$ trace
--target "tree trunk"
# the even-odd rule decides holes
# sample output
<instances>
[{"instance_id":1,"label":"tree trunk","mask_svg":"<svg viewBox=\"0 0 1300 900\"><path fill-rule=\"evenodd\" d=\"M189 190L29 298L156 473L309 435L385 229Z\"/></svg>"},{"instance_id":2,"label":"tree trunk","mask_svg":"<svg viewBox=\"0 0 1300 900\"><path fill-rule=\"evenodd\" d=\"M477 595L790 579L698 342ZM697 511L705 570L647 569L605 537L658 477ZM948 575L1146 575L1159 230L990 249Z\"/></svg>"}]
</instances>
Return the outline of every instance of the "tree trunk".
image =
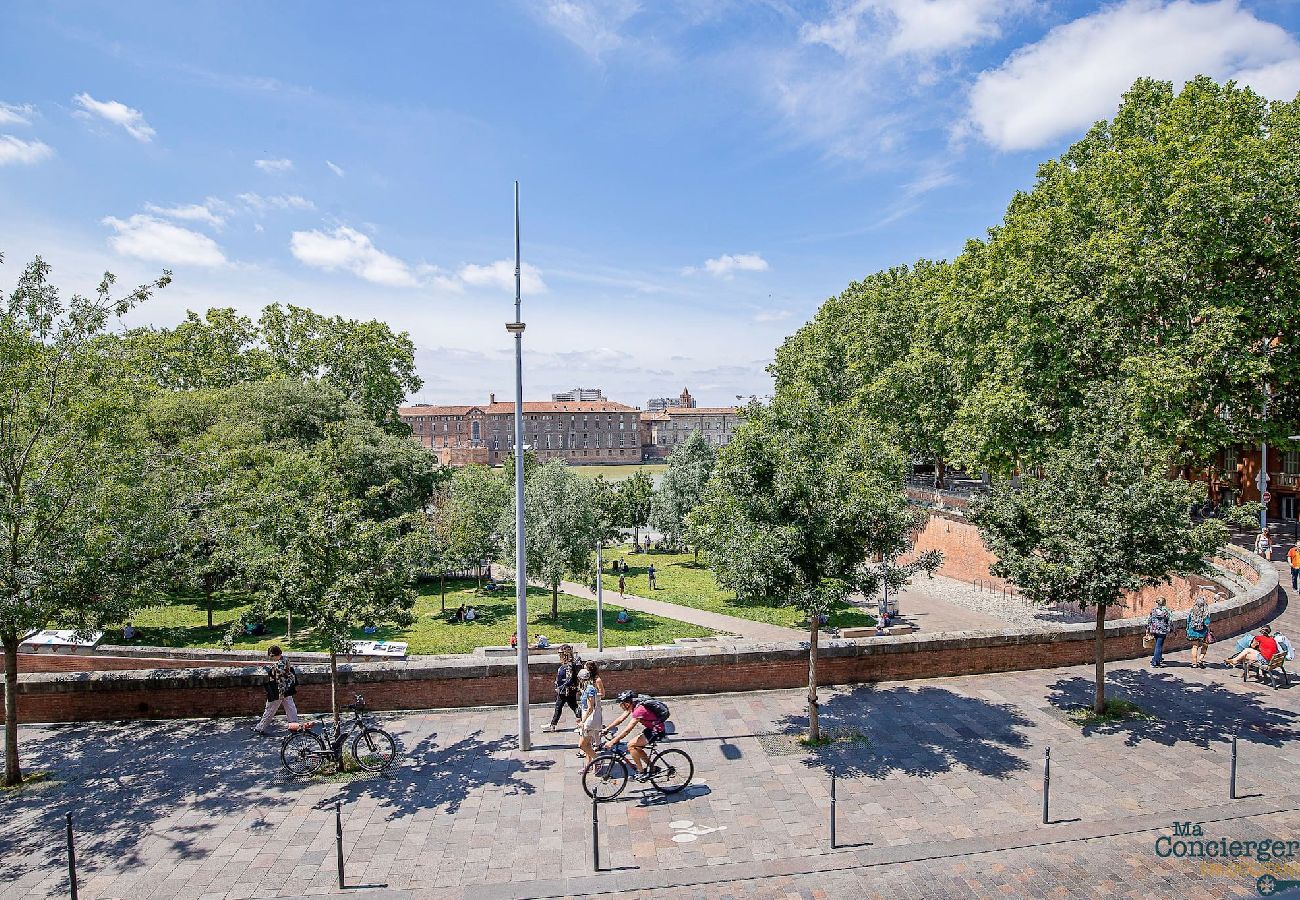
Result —
<instances>
[{"instance_id":1,"label":"tree trunk","mask_svg":"<svg viewBox=\"0 0 1300 900\"><path fill-rule=\"evenodd\" d=\"M552 587L552 620L558 623L558 584L554 584Z\"/></svg>"},{"instance_id":2,"label":"tree trunk","mask_svg":"<svg viewBox=\"0 0 1300 900\"><path fill-rule=\"evenodd\" d=\"M331 709L337 734L341 723L336 693L337 683L337 657L335 649L331 648L330 653L330 689Z\"/></svg>"},{"instance_id":3,"label":"tree trunk","mask_svg":"<svg viewBox=\"0 0 1300 900\"><path fill-rule=\"evenodd\" d=\"M286 644L292 644L292 612L290 609L286 609L287 630L286 631Z\"/></svg>"},{"instance_id":4,"label":"tree trunk","mask_svg":"<svg viewBox=\"0 0 1300 900\"><path fill-rule=\"evenodd\" d=\"M1095 635L1095 688L1094 713L1101 715L1105 712L1106 704L1104 679L1105 655L1104 651L1105 605L1097 604Z\"/></svg>"},{"instance_id":5,"label":"tree trunk","mask_svg":"<svg viewBox=\"0 0 1300 900\"><path fill-rule=\"evenodd\" d=\"M207 628L211 630L214 626L213 619L212 594L210 592L205 592L205 597L207 621Z\"/></svg>"},{"instance_id":6,"label":"tree trunk","mask_svg":"<svg viewBox=\"0 0 1300 900\"><path fill-rule=\"evenodd\" d=\"M698 563L699 549L696 547L693 548L694 554L694 561L697 565Z\"/></svg>"},{"instance_id":7,"label":"tree trunk","mask_svg":"<svg viewBox=\"0 0 1300 900\"><path fill-rule=\"evenodd\" d=\"M446 610L445 597L445 573L440 573L440 588L441 608L441 612L445 614Z\"/></svg>"},{"instance_id":8,"label":"tree trunk","mask_svg":"<svg viewBox=\"0 0 1300 900\"><path fill-rule=\"evenodd\" d=\"M10 632L3 635L3 644L5 671L5 760L4 786L17 786L22 779L19 761L18 742L17 680L18 676L17 663L18 638L16 633Z\"/></svg>"},{"instance_id":9,"label":"tree trunk","mask_svg":"<svg viewBox=\"0 0 1300 900\"><path fill-rule=\"evenodd\" d=\"M936 458L936 480L935 484L936 490L940 490L945 487L946 473L946 464L942 458Z\"/></svg>"},{"instance_id":10,"label":"tree trunk","mask_svg":"<svg viewBox=\"0 0 1300 900\"><path fill-rule=\"evenodd\" d=\"M634 547L639 547L639 526L634 523Z\"/></svg>"},{"instance_id":11,"label":"tree trunk","mask_svg":"<svg viewBox=\"0 0 1300 900\"><path fill-rule=\"evenodd\" d=\"M809 615L810 625L809 676L808 709L809 722L808 741L816 743L820 740L817 693L817 674L816 667L818 650L819 616L814 612Z\"/></svg>"}]
</instances>

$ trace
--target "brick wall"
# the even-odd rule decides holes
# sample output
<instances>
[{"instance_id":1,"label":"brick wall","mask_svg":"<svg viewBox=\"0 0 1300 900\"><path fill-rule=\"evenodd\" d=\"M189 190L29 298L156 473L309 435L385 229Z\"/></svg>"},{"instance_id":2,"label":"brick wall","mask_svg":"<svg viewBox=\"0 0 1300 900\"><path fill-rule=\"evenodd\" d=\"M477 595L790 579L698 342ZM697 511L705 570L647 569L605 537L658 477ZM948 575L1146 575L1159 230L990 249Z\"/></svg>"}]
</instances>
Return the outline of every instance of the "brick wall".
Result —
<instances>
[{"instance_id":1,"label":"brick wall","mask_svg":"<svg viewBox=\"0 0 1300 900\"><path fill-rule=\"evenodd\" d=\"M178 718L196 716L251 716L262 708L264 676L257 666L218 668L34 674L20 676L18 710L24 722ZM819 653L818 676L824 685L996 672L1081 664L1093 660L1092 626L1072 625L1049 631L1031 629L946 637L908 636L828 643ZM599 655L607 691L636 688L665 695L798 687L807 683L807 649L796 642L758 646L717 646L667 649L653 652L613 651ZM374 709L412 709L507 704L515 702L515 661L462 656L419 661L341 666L343 701L356 689ZM1276 572L1270 566L1250 591L1210 607L1216 633L1224 637L1251 628L1273 616L1278 597ZM1109 659L1137 658L1148 653L1142 646L1142 621L1109 622L1106 645ZM306 712L329 709L328 668L305 665L297 703ZM541 703L552 697L554 661L539 661L530 668L531 697ZM1179 650L1187 643L1179 615L1166 649Z\"/></svg>"}]
</instances>

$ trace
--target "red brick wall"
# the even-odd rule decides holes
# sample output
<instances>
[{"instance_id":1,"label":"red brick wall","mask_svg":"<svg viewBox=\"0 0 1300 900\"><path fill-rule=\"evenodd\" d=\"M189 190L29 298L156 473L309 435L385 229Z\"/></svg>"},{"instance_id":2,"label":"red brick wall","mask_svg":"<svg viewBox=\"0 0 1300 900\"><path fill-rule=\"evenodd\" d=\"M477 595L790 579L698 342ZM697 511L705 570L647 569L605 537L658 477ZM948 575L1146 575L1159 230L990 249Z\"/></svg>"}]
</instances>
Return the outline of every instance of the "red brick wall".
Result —
<instances>
[{"instance_id":1,"label":"red brick wall","mask_svg":"<svg viewBox=\"0 0 1300 900\"><path fill-rule=\"evenodd\" d=\"M178 669L193 668L197 665L212 666L247 666L248 662L236 661L229 662L207 661L198 664L193 660L124 656L111 656L41 653L19 653L18 658L19 673L39 673L149 669Z\"/></svg>"}]
</instances>

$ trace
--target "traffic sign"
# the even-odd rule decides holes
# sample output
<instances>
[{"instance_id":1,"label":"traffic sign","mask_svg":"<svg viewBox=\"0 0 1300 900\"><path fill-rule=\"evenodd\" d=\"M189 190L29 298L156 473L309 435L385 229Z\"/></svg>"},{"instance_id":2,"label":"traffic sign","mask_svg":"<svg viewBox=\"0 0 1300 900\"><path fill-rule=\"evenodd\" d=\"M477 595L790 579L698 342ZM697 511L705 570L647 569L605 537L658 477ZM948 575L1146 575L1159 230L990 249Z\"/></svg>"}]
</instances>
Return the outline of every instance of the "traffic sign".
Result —
<instances>
[{"instance_id":1,"label":"traffic sign","mask_svg":"<svg viewBox=\"0 0 1300 900\"><path fill-rule=\"evenodd\" d=\"M1265 490L1262 495L1262 502L1267 503L1271 501L1272 497L1271 492Z\"/></svg>"}]
</instances>

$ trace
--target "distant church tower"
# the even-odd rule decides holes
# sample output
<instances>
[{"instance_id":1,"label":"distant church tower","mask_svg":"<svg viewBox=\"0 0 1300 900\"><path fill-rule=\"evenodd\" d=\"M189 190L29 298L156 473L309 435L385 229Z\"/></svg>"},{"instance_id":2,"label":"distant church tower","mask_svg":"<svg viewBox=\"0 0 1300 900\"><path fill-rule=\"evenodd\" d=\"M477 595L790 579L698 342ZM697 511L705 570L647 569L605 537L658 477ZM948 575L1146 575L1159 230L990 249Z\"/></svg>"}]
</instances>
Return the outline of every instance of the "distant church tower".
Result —
<instances>
[{"instance_id":1,"label":"distant church tower","mask_svg":"<svg viewBox=\"0 0 1300 900\"><path fill-rule=\"evenodd\" d=\"M697 404L690 394L688 389L684 387L682 392L679 397L680 407L689 408L694 408Z\"/></svg>"}]
</instances>

